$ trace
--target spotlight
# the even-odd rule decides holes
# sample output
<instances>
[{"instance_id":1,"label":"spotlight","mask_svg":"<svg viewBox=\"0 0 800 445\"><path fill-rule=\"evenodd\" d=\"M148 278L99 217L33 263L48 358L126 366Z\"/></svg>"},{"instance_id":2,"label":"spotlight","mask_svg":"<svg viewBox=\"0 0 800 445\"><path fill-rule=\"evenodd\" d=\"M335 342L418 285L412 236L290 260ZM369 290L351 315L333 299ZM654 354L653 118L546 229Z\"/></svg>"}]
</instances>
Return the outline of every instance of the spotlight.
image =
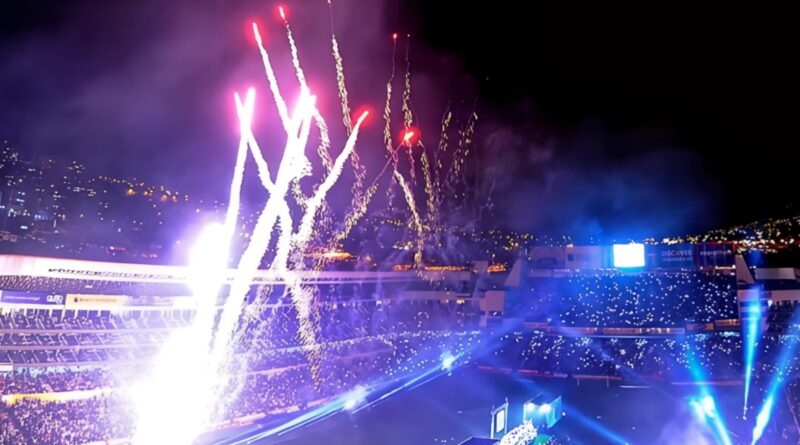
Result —
<instances>
[{"instance_id":1,"label":"spotlight","mask_svg":"<svg viewBox=\"0 0 800 445\"><path fill-rule=\"evenodd\" d=\"M524 406L524 410L527 412L532 412L535 410L536 406L533 402L527 402Z\"/></svg>"},{"instance_id":2,"label":"spotlight","mask_svg":"<svg viewBox=\"0 0 800 445\"><path fill-rule=\"evenodd\" d=\"M544 403L546 404L542 404L539 408L540 413L544 414L548 414L552 409L551 405L548 403Z\"/></svg>"},{"instance_id":3,"label":"spotlight","mask_svg":"<svg viewBox=\"0 0 800 445\"><path fill-rule=\"evenodd\" d=\"M343 406L345 410L352 411L357 405L358 401L354 398L349 398L345 401Z\"/></svg>"},{"instance_id":4,"label":"spotlight","mask_svg":"<svg viewBox=\"0 0 800 445\"><path fill-rule=\"evenodd\" d=\"M700 401L704 414L710 418L714 418L716 415L716 409L714 401L712 397L708 395L704 397Z\"/></svg>"},{"instance_id":5,"label":"spotlight","mask_svg":"<svg viewBox=\"0 0 800 445\"><path fill-rule=\"evenodd\" d=\"M689 404L698 421L707 427L715 435L717 442L726 445L732 445L732 441L721 416L717 411L715 402L713 398L710 394L704 394L702 397L689 399Z\"/></svg>"},{"instance_id":6,"label":"spotlight","mask_svg":"<svg viewBox=\"0 0 800 445\"><path fill-rule=\"evenodd\" d=\"M366 399L367 393L365 388L358 386L346 396L342 406L344 410L348 411L352 411L362 402Z\"/></svg>"},{"instance_id":7,"label":"spotlight","mask_svg":"<svg viewBox=\"0 0 800 445\"><path fill-rule=\"evenodd\" d=\"M759 412L756 418L756 424L753 430L752 443L754 445L760 440L768 424L775 405L775 401L774 394L770 394L767 398L762 408Z\"/></svg>"},{"instance_id":8,"label":"spotlight","mask_svg":"<svg viewBox=\"0 0 800 445\"><path fill-rule=\"evenodd\" d=\"M451 371L456 360L456 358L451 355L447 353L443 355L442 360L442 370L447 371Z\"/></svg>"}]
</instances>

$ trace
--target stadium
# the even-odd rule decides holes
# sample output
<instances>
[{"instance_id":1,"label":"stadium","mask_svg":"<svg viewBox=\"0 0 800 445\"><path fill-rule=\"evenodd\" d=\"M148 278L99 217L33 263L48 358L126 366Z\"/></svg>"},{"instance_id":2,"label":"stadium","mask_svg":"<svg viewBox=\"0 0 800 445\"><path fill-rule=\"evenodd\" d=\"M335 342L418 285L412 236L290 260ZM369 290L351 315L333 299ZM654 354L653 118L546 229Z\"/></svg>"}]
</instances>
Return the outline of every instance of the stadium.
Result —
<instances>
[{"instance_id":1,"label":"stadium","mask_svg":"<svg viewBox=\"0 0 800 445\"><path fill-rule=\"evenodd\" d=\"M279 303L284 283L264 270L253 280L248 300L265 299L255 320L268 320L267 332L244 326L235 346L255 353L236 401L204 428L203 443L350 443L398 436L396 443L460 442L471 436L501 439L528 419L551 443L688 443L695 440L746 443L764 397L776 397L763 436L764 443L790 443L798 438L794 413L798 396L796 354L792 320L800 293L800 284L792 268L749 268L731 244L578 246L537 248L520 257L507 272L490 272L484 263L464 270L325 272L305 277L319 292L320 351L324 351L319 385L312 385L312 366L303 352L293 307ZM2 255L0 310L3 418L3 443L129 443L133 425L125 387L132 386L168 336L191 323L196 303L185 286L186 269L181 267L83 261ZM546 419L527 412L529 407L547 405L559 397L559 415ZM747 364L747 328L756 323L761 335ZM791 382L770 396L770 381L776 374ZM752 374L749 401L744 412L743 388L748 368ZM706 403L700 418L691 413L692 403ZM403 418L388 427L380 418L386 416ZM634 246L634 259L621 251ZM340 439L324 438L334 430ZM710 419L724 422L718 430Z\"/></svg>"},{"instance_id":2,"label":"stadium","mask_svg":"<svg viewBox=\"0 0 800 445\"><path fill-rule=\"evenodd\" d=\"M0 3L0 224L0 445L751 445L800 444L800 220L795 203L794 165L781 150L796 136L777 137L773 106L760 98L786 95L768 63L749 63L750 46L762 57L784 39L767 39L752 26L756 8L747 7L745 25L677 5L628 19L629 9L598 2L596 11L544 2L481 3L410 0L296 2L78 1Z\"/></svg>"}]
</instances>

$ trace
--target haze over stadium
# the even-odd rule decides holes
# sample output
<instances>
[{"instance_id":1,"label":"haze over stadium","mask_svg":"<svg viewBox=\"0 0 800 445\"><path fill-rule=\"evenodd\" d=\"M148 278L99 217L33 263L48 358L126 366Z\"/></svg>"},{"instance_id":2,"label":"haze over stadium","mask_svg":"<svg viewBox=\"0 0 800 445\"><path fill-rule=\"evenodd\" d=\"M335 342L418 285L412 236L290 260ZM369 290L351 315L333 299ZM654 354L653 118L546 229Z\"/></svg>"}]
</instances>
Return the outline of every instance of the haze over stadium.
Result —
<instances>
[{"instance_id":1,"label":"haze over stadium","mask_svg":"<svg viewBox=\"0 0 800 445\"><path fill-rule=\"evenodd\" d=\"M655 19L640 7L626 9L630 21L604 5L589 22L549 5L466 5L447 2L321 0L317 2L30 3L2 5L0 127L4 139L0 177L0 444L581 444L791 444L800 442L798 335L800 220L774 147L765 146L755 157L747 146L757 134L765 143L783 136L776 118L767 138L753 117L732 144L729 98L711 103L705 95L738 80L741 115L769 114L751 89L780 88L779 63L729 72L728 44L749 55L735 26L699 20L707 11L675 5ZM751 41L780 42L783 18L772 11L762 17L771 25ZM677 20L687 32L662 36ZM747 10L749 24L761 24L761 13ZM751 164L742 186L741 160Z\"/></svg>"}]
</instances>

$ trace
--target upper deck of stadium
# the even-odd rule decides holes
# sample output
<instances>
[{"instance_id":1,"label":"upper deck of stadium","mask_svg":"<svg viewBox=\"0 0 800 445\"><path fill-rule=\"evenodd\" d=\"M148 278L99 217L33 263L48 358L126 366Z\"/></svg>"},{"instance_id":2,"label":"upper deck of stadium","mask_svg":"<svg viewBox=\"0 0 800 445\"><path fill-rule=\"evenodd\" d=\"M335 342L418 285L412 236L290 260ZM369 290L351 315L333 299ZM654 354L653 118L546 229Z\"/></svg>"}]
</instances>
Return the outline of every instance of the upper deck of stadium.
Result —
<instances>
[{"instance_id":1,"label":"upper deck of stadium","mask_svg":"<svg viewBox=\"0 0 800 445\"><path fill-rule=\"evenodd\" d=\"M0 255L0 289L9 289L51 292L133 293L138 294L158 293L163 294L188 295L188 290L185 284L189 277L189 268L185 266L172 266L92 261L18 255ZM377 271L295 271L304 282L313 285L359 283L405 283L413 281L446 281L459 282L470 281L472 274L469 270ZM253 285L279 285L284 282L276 272L269 270L258 270L253 277ZM233 269L228 269L226 279L229 283L237 272Z\"/></svg>"}]
</instances>

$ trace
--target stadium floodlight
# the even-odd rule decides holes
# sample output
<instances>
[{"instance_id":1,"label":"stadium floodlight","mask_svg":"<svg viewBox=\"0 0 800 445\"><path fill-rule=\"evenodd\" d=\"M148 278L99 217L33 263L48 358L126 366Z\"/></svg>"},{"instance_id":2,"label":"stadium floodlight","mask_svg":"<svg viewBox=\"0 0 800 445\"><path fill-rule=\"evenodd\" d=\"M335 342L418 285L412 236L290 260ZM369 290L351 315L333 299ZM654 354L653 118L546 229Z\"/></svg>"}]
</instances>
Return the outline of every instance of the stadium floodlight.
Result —
<instances>
[{"instance_id":1,"label":"stadium floodlight","mask_svg":"<svg viewBox=\"0 0 800 445\"><path fill-rule=\"evenodd\" d=\"M641 268L645 266L645 253L644 244L636 243L631 243L627 244L613 244L613 263L615 268Z\"/></svg>"}]
</instances>

